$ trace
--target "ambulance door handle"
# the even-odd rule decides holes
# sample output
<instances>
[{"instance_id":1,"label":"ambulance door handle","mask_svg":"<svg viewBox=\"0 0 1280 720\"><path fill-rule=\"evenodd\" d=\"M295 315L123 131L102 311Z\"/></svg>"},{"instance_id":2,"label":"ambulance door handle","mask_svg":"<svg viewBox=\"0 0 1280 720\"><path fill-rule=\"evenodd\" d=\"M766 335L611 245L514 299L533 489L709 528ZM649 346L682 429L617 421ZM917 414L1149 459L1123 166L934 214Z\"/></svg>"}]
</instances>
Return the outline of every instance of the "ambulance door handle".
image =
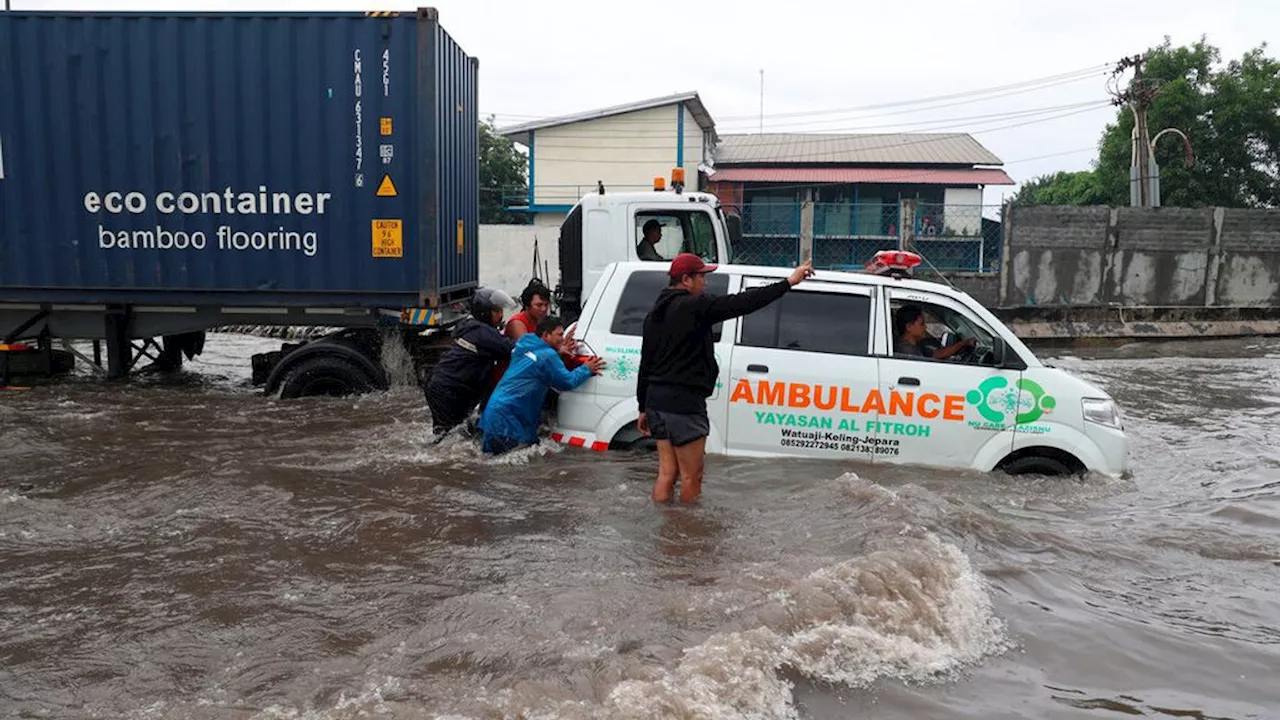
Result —
<instances>
[{"instance_id":1,"label":"ambulance door handle","mask_svg":"<svg viewBox=\"0 0 1280 720\"><path fill-rule=\"evenodd\" d=\"M748 372L768 373L769 371L768 366L759 364L750 364L746 367Z\"/></svg>"},{"instance_id":2,"label":"ambulance door handle","mask_svg":"<svg viewBox=\"0 0 1280 720\"><path fill-rule=\"evenodd\" d=\"M904 377L906 376L898 378L898 384L906 386L919 386L920 382L918 378L912 377Z\"/></svg>"}]
</instances>

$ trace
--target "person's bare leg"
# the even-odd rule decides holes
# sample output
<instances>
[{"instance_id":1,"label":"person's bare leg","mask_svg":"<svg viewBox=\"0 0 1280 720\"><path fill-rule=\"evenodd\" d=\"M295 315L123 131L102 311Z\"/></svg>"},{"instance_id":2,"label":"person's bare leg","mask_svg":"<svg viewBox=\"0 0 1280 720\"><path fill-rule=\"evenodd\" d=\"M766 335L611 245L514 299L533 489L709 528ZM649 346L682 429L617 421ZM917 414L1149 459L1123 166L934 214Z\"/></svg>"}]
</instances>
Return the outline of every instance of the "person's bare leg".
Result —
<instances>
[{"instance_id":1,"label":"person's bare leg","mask_svg":"<svg viewBox=\"0 0 1280 720\"><path fill-rule=\"evenodd\" d=\"M699 499L704 466L706 436L697 440L673 449L678 464L680 476L680 503L693 502Z\"/></svg>"},{"instance_id":2,"label":"person's bare leg","mask_svg":"<svg viewBox=\"0 0 1280 720\"><path fill-rule=\"evenodd\" d=\"M672 496L678 470L676 451L669 440L656 440L659 457L659 469L652 493L652 499L656 502L669 502Z\"/></svg>"}]
</instances>

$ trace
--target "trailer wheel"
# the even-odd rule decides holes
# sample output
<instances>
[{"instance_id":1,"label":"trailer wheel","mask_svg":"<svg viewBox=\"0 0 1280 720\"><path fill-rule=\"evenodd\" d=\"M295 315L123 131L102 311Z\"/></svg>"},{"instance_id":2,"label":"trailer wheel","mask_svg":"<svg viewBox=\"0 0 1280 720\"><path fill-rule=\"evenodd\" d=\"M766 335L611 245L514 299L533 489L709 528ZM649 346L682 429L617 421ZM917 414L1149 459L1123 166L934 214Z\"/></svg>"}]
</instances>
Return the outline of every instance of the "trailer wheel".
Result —
<instances>
[{"instance_id":1,"label":"trailer wheel","mask_svg":"<svg viewBox=\"0 0 1280 720\"><path fill-rule=\"evenodd\" d=\"M289 370L279 385L277 397L287 399L311 396L339 396L368 393L375 389L375 385L362 368L347 359L332 355L317 355L303 360Z\"/></svg>"}]
</instances>

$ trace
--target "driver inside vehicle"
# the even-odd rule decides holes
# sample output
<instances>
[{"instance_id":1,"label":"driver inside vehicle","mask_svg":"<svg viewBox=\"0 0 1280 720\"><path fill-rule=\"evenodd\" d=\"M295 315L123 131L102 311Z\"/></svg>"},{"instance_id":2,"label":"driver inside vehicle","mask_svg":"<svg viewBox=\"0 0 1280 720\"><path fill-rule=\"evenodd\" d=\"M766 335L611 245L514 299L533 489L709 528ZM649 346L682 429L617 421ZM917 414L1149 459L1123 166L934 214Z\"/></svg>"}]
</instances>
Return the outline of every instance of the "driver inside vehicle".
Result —
<instances>
[{"instance_id":1,"label":"driver inside vehicle","mask_svg":"<svg viewBox=\"0 0 1280 720\"><path fill-rule=\"evenodd\" d=\"M899 308L895 314L893 324L896 341L894 355L902 357L917 357L945 361L965 349L974 347L977 343L976 339L971 337L958 340L944 347L938 340L929 334L924 311L919 306L907 304Z\"/></svg>"}]
</instances>

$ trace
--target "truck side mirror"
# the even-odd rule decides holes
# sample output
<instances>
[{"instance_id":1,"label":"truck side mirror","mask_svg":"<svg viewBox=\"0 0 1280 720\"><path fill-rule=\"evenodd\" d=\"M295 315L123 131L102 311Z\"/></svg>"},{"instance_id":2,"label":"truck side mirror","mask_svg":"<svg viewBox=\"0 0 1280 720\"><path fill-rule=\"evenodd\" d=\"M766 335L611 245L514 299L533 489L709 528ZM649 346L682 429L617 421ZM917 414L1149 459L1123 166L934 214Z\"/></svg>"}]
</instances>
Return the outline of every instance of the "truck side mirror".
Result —
<instances>
[{"instance_id":1,"label":"truck side mirror","mask_svg":"<svg viewBox=\"0 0 1280 720\"><path fill-rule=\"evenodd\" d=\"M742 230L742 221L740 216L735 213L726 213L726 222L728 233L730 257L722 259L721 262L729 263L733 262L733 255L738 247L741 247L743 237Z\"/></svg>"}]
</instances>

